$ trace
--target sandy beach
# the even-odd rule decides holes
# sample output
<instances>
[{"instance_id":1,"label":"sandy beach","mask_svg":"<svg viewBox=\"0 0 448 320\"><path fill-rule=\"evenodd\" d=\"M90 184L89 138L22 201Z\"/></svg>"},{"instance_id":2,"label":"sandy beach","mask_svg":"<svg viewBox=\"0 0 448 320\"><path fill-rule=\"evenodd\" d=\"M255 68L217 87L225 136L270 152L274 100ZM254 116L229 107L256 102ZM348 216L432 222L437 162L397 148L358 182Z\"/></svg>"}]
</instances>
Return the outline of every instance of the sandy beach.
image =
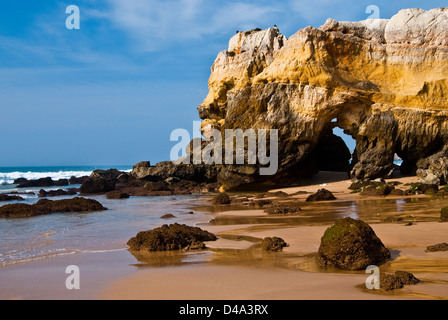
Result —
<instances>
[{"instance_id":1,"label":"sandy beach","mask_svg":"<svg viewBox=\"0 0 448 320\"><path fill-rule=\"evenodd\" d=\"M384 223L384 218L390 216L385 212L374 212L366 218L378 236L392 252L392 261L380 267L383 272L392 272L400 270L414 273L423 283L386 294L367 290L364 285L368 275L363 272L321 271L316 267L315 255L319 248L321 238L325 231L331 224L314 219L308 224L306 218L296 217L297 223L286 223L280 218L271 218L273 223L266 223L267 214L260 210L233 210L216 213L216 219L221 223L201 226L202 228L218 235L219 240L207 244L210 252L204 261L183 266L170 266L162 268L155 266L142 267L133 275L113 282L102 291L99 297L103 299L141 299L162 300L169 299L180 300L227 299L296 300L319 299L448 299L448 252L428 253L424 251L430 245L447 242L448 224L436 222L441 208L418 210L420 216L405 211L395 211L396 216L411 216L414 222L412 226L396 223ZM323 187L333 192L341 204L347 201L369 201L371 210L380 209L375 207L375 202L385 200L381 198L364 197L357 194L353 194L347 189L351 182L337 174L319 174L314 183L308 186L274 190L294 194L299 191L314 192ZM289 246L281 253L270 254L264 253L254 245L257 239L274 236L284 238ZM404 183L416 182L416 178L407 177L392 180ZM305 194L293 196L299 201L303 201ZM237 224L250 218L253 224ZM149 255L141 261L152 261ZM256 223L257 218L263 219L263 223ZM416 196L423 199L428 196Z\"/></svg>"}]
</instances>

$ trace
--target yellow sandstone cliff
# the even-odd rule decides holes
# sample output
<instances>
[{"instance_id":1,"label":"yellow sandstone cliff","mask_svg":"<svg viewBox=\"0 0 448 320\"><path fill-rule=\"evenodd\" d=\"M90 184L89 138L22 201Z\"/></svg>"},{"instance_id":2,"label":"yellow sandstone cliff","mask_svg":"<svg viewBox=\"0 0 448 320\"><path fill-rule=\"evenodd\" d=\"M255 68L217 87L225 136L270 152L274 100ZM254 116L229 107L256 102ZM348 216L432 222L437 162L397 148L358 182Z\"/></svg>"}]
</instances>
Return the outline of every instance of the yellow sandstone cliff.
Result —
<instances>
[{"instance_id":1,"label":"yellow sandstone cliff","mask_svg":"<svg viewBox=\"0 0 448 320\"><path fill-rule=\"evenodd\" d=\"M393 169L394 154L398 154L404 161L402 169L405 173L417 173L423 178L444 183L448 181L448 7L427 11L416 9L402 10L390 19L370 20L355 22L340 22L330 19L320 28L306 27L287 39L275 28L237 33L230 41L228 50L220 52L211 70L208 95L198 110L203 121L202 128L204 132L212 128L222 129L279 129L280 176L290 176L312 167L316 160L316 150L333 138L331 131L337 125L356 140L357 144L350 171L353 179L372 179L389 175Z\"/></svg>"}]
</instances>

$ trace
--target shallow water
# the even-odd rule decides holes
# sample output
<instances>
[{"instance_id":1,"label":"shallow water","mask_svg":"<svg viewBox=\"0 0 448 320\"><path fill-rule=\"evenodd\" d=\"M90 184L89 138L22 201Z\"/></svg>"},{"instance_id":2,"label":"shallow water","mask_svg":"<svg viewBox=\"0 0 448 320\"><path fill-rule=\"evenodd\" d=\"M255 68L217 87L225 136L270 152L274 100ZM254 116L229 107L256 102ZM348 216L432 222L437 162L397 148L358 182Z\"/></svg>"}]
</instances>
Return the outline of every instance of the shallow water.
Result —
<instances>
[{"instance_id":1,"label":"shallow water","mask_svg":"<svg viewBox=\"0 0 448 320\"><path fill-rule=\"evenodd\" d=\"M354 201L336 201L308 203L303 202L298 202L302 210L299 214L294 214L282 216L278 215L270 216L266 215L255 217L236 216L228 217L224 216L215 218L210 222L215 225L254 224L277 224L300 225L330 224L341 218L350 217L354 219L359 219L369 222L392 222L398 218L401 218L403 222L436 221L440 218L440 209L448 204L448 200L440 197L431 197L409 198L405 198L361 199ZM220 211L233 211L237 207L229 206L222 206ZM245 209L251 209L249 206ZM237 206L241 209L241 205Z\"/></svg>"},{"instance_id":2,"label":"shallow water","mask_svg":"<svg viewBox=\"0 0 448 320\"><path fill-rule=\"evenodd\" d=\"M139 232L149 230L162 225L176 222L192 225L209 222L210 217L207 213L201 212L190 213L194 210L187 208L201 202L202 196L195 195L187 196L153 197L133 197L121 200L109 200L102 196L89 197L98 201L110 210L99 212L84 214L73 213L48 215L23 219L0 219L0 266L4 266L36 260L64 255L120 250L126 250L126 244L128 240ZM176 218L168 220L161 219L161 215L172 213ZM35 196L30 196L24 201L31 204L39 199ZM57 197L50 199L55 200L71 197Z\"/></svg>"}]
</instances>

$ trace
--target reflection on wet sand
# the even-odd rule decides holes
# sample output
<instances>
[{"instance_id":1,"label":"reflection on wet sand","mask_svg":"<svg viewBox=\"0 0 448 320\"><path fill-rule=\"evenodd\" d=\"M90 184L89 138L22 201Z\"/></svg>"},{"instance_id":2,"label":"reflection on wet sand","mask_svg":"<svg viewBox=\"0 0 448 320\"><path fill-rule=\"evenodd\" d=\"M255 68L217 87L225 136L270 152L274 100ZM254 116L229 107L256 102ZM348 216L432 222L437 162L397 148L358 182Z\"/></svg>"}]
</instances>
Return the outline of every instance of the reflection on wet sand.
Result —
<instances>
[{"instance_id":1,"label":"reflection on wet sand","mask_svg":"<svg viewBox=\"0 0 448 320\"><path fill-rule=\"evenodd\" d=\"M244 215L244 210L253 210L253 208L241 205L233 206L226 206L214 207L215 212L223 213L211 220L209 224L216 225L268 224L301 225L309 225L330 224L339 219L346 217L363 220L370 223L387 222L412 222L435 221L439 219L440 215L440 208L447 204L445 198L406 198L404 199L372 199L352 201L341 201L329 202L309 203L293 201L288 202L300 205L302 211L298 214L293 214L281 216L264 214L259 216L248 216ZM235 215L227 216L226 212L233 212L240 209L240 215ZM199 210L207 209L203 207Z\"/></svg>"}]
</instances>

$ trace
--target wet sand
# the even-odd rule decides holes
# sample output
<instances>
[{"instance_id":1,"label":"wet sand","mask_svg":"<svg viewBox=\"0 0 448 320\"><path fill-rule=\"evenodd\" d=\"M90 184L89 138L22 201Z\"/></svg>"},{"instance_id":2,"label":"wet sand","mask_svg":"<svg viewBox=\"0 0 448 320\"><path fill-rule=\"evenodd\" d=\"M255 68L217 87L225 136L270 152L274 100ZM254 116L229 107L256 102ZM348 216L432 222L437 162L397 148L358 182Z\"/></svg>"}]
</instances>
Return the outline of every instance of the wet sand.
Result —
<instances>
[{"instance_id":1,"label":"wet sand","mask_svg":"<svg viewBox=\"0 0 448 320\"><path fill-rule=\"evenodd\" d=\"M448 252L430 253L424 252L428 246L448 241L448 223L439 223L440 208L448 203L447 199L424 196L400 197L363 197L348 190L349 182L344 176L336 174L320 174L308 186L289 188L280 190L294 196L273 198L277 201L291 201L300 203L303 212L285 217L268 215L263 209L253 209L241 204L202 208L212 212L213 220L199 226L216 234L220 240L206 244L209 250L189 253L173 252L138 254L133 255L126 250L66 256L2 268L0 274L0 299L94 299L117 300L127 299L140 300L297 300L320 299L365 300L375 299L448 299ZM393 260L380 267L383 272L401 270L411 272L425 282L416 286L408 286L399 291L386 294L367 290L364 285L368 275L363 272L322 271L316 267L315 258L324 231L338 219L346 215L361 219L369 223L383 242L392 252ZM284 238L289 246L280 253L264 253L260 247L260 241L267 236L275 236ZM65 268L69 265L79 265L81 273L81 290L70 291L65 288ZM324 187L333 192L338 200L329 202L305 203L304 199L310 194ZM413 177L394 179L405 183L417 181ZM403 220L395 221L398 216Z\"/></svg>"},{"instance_id":2,"label":"wet sand","mask_svg":"<svg viewBox=\"0 0 448 320\"><path fill-rule=\"evenodd\" d=\"M238 210L231 206L221 207L210 224L201 227L219 236L219 241L207 244L209 251L196 262L160 267L159 263L151 263L155 256L150 253L138 258L141 267L134 275L115 281L103 291L99 297L105 299L196 300L218 300L222 299L239 300L292 300L325 299L367 300L372 299L448 299L448 252L430 253L424 252L428 246L448 241L448 224L437 222L440 215L440 205L446 203L446 199L437 199L426 196L400 197L365 197L352 193L347 189L351 182L339 175L317 175L315 183L308 186L275 190L297 195L286 198L278 198L277 201L303 201L309 194L297 194L298 190L311 193L323 188L332 191L339 200L329 203L304 204L302 213L285 218L268 216L263 210ZM364 285L368 275L363 272L347 272L332 270L323 271L318 269L315 262L315 255L319 248L321 238L327 228L340 216L350 215L350 209L356 217L370 223L377 235L391 251L393 260L380 267L382 272L408 271L413 273L424 283L385 294L367 290ZM285 239L289 246L281 253L263 253L258 245L262 238L276 236ZM418 181L413 176L391 180L407 183ZM403 222L384 223L390 217L403 217ZM413 222L412 226L406 226L404 222ZM178 256L175 260L179 262L182 258Z\"/></svg>"}]
</instances>

